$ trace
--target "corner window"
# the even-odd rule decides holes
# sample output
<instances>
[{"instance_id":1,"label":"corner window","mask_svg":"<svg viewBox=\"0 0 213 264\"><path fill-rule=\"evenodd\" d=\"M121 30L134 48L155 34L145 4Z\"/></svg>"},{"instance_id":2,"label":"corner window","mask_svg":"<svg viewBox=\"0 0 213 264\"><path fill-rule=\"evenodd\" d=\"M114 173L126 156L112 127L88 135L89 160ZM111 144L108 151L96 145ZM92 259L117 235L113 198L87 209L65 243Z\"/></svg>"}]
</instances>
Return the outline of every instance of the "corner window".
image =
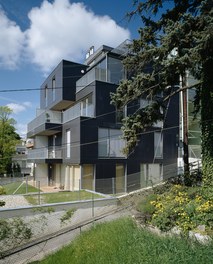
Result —
<instances>
[{"instance_id":1,"label":"corner window","mask_svg":"<svg viewBox=\"0 0 213 264\"><path fill-rule=\"evenodd\" d=\"M56 86L56 82L55 77L53 77L52 82L52 99L54 103L55 99L55 95L56 91L55 92Z\"/></svg>"},{"instance_id":2,"label":"corner window","mask_svg":"<svg viewBox=\"0 0 213 264\"><path fill-rule=\"evenodd\" d=\"M163 134L160 132L154 132L154 157L157 158L163 158Z\"/></svg>"},{"instance_id":3,"label":"corner window","mask_svg":"<svg viewBox=\"0 0 213 264\"><path fill-rule=\"evenodd\" d=\"M46 84L44 89L45 89L44 93L45 91L45 106L47 106L48 100L48 87Z\"/></svg>"}]
</instances>

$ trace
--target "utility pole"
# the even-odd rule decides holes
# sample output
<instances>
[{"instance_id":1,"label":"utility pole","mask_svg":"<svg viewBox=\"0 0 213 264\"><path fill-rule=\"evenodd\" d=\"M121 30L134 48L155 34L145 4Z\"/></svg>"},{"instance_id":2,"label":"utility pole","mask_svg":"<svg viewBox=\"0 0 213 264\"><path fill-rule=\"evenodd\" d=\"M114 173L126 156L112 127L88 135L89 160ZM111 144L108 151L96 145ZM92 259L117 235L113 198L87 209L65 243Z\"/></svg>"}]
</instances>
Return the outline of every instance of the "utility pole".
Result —
<instances>
[{"instance_id":1,"label":"utility pole","mask_svg":"<svg viewBox=\"0 0 213 264\"><path fill-rule=\"evenodd\" d=\"M182 93L182 97L183 121L182 127L183 131L183 155L184 169L184 173L189 173L189 159L188 142L188 119L187 102L187 89L183 89ZM185 73L182 77L181 75L181 85L182 87L186 87L187 84L186 79L186 75Z\"/></svg>"}]
</instances>

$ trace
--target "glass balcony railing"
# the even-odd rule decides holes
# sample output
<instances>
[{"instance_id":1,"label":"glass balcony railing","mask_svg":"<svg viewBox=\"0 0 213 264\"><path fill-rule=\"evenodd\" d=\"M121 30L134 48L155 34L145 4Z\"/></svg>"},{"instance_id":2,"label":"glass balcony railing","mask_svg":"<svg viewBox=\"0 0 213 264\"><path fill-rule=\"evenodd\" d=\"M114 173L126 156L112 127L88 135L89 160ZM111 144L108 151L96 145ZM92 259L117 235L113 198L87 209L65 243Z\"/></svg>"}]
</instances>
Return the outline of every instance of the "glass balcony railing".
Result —
<instances>
[{"instance_id":1,"label":"glass balcony railing","mask_svg":"<svg viewBox=\"0 0 213 264\"><path fill-rule=\"evenodd\" d=\"M53 111L49 110L45 111L46 110L40 110L36 112L38 113L38 114L36 118L31 121L28 125L28 132L31 131L32 131L36 128L45 123L52 123L61 124L62 122L62 116L61 112L57 111Z\"/></svg>"},{"instance_id":2,"label":"glass balcony railing","mask_svg":"<svg viewBox=\"0 0 213 264\"><path fill-rule=\"evenodd\" d=\"M75 105L67 110L63 113L63 122L65 123L74 119L81 116L88 117L94 117L94 106L92 104L87 106L82 109L81 108L81 103L79 103Z\"/></svg>"},{"instance_id":3,"label":"glass balcony railing","mask_svg":"<svg viewBox=\"0 0 213 264\"><path fill-rule=\"evenodd\" d=\"M81 78L76 82L76 92L78 92L91 83L96 80L102 81L106 82L107 80L107 71L106 69L94 68L88 72Z\"/></svg>"},{"instance_id":4,"label":"glass balcony railing","mask_svg":"<svg viewBox=\"0 0 213 264\"><path fill-rule=\"evenodd\" d=\"M61 159L62 157L62 152L61 147L57 146L51 146L53 147L45 148L45 147L43 148L28 150L27 159L31 160L42 159Z\"/></svg>"},{"instance_id":5,"label":"glass balcony railing","mask_svg":"<svg viewBox=\"0 0 213 264\"><path fill-rule=\"evenodd\" d=\"M80 103L78 103L67 110L63 112L63 122L65 123L76 118L80 116Z\"/></svg>"}]
</instances>

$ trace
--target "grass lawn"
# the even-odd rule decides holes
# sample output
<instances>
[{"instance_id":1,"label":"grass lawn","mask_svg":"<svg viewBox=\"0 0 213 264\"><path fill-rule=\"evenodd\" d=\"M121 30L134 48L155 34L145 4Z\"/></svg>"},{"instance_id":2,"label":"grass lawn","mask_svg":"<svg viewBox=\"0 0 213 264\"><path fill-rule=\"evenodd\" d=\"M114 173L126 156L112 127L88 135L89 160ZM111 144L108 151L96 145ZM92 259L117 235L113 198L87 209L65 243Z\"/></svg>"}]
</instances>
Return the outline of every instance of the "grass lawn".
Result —
<instances>
[{"instance_id":1,"label":"grass lawn","mask_svg":"<svg viewBox=\"0 0 213 264\"><path fill-rule=\"evenodd\" d=\"M49 264L59 264L63 263L70 264L92 264L96 263L101 264L107 264L111 263L116 264L178 264L203 264L212 263L213 255L213 244L206 246L191 242L182 238L172 237L160 237L149 232L143 229L139 229L131 219L124 218L109 223L99 224L95 225L92 229L81 234L74 242L60 250L54 254L49 256L41 261L32 262L32 263Z\"/></svg>"},{"instance_id":2,"label":"grass lawn","mask_svg":"<svg viewBox=\"0 0 213 264\"><path fill-rule=\"evenodd\" d=\"M26 184L21 182L12 182L14 183L7 184L3 186L6 192L6 195L8 195L12 194L16 191L15 195L16 194L26 194L26 190L29 194L29 192L38 192L38 189L28 184L27 188L26 189Z\"/></svg>"},{"instance_id":3,"label":"grass lawn","mask_svg":"<svg viewBox=\"0 0 213 264\"><path fill-rule=\"evenodd\" d=\"M83 191L65 192L67 191L52 193L48 193L42 194L41 192L40 198L41 204L47 204L63 202L67 202L79 200L86 200L98 198L102 198L104 197L98 194L93 194L89 192L82 190ZM39 200L38 194L36 195L26 195L25 197L28 201L30 203L34 205L37 205L38 203L38 198Z\"/></svg>"}]
</instances>

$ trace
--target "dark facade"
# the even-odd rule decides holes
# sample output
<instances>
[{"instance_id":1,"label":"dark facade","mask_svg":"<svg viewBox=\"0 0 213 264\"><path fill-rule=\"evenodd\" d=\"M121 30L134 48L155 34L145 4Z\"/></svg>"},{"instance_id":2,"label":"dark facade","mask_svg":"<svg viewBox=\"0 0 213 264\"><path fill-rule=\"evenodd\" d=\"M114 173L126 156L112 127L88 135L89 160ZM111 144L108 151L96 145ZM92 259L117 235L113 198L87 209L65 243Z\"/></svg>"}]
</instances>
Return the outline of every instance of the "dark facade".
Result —
<instances>
[{"instance_id":1,"label":"dark facade","mask_svg":"<svg viewBox=\"0 0 213 264\"><path fill-rule=\"evenodd\" d=\"M115 92L120 80L126 77L122 62L122 50L103 46L86 60L85 65L63 60L49 76L41 86L40 103L40 113L28 126L28 136L35 139L34 149L29 154L28 158L36 164L36 177L44 185L50 184L70 190L75 190L79 188L89 189L109 193L130 191L156 183L169 176L169 172L177 170L179 127L179 97L175 96L170 102L165 120L149 130L142 134L138 145L133 152L127 158L122 152L125 143L121 136L121 125L118 121L115 107L110 102L110 93ZM131 111L137 110L140 106L140 102L131 105Z\"/></svg>"}]
</instances>

